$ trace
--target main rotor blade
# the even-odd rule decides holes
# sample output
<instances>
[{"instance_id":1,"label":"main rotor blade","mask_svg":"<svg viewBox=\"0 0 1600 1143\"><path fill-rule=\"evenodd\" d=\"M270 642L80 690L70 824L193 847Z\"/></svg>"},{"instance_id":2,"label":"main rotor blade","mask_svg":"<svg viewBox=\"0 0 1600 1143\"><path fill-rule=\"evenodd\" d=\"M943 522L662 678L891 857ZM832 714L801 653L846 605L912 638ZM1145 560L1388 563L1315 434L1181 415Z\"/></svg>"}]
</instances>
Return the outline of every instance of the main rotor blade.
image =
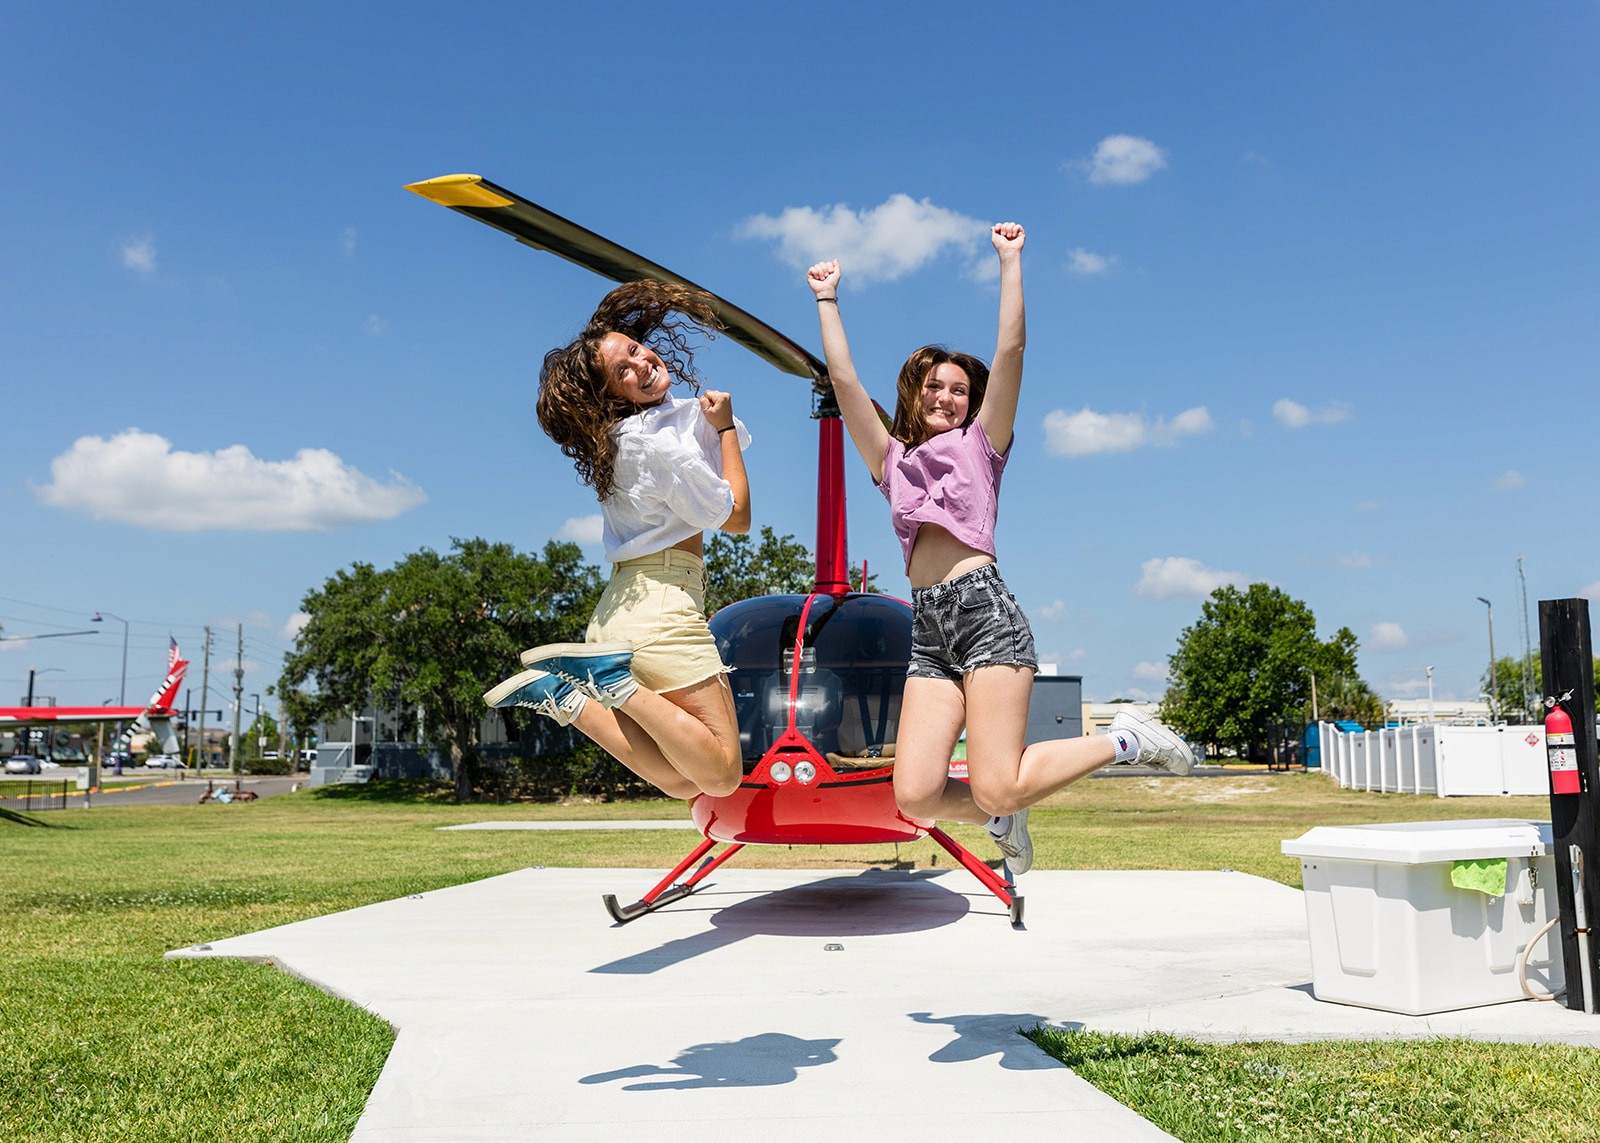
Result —
<instances>
[{"instance_id":1,"label":"main rotor blade","mask_svg":"<svg viewBox=\"0 0 1600 1143\"><path fill-rule=\"evenodd\" d=\"M586 229L476 175L458 173L408 185L406 189L506 233L529 246L549 252L616 282L649 279L703 289L694 283ZM780 370L810 380L820 393L828 388L820 383L827 374L826 365L804 348L740 308L711 293L713 307L729 336Z\"/></svg>"}]
</instances>

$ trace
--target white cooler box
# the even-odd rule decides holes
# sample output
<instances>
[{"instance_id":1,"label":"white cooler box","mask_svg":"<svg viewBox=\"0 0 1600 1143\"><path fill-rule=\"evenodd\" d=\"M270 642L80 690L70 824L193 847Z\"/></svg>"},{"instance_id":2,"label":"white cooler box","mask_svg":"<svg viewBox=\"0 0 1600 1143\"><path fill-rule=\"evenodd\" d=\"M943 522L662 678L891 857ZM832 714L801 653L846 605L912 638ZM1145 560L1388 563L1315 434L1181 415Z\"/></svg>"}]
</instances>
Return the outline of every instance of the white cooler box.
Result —
<instances>
[{"instance_id":1,"label":"white cooler box","mask_svg":"<svg viewBox=\"0 0 1600 1143\"><path fill-rule=\"evenodd\" d=\"M1510 818L1314 828L1281 846L1283 853L1301 860L1312 956L1314 996L1321 1000L1417 1015L1527 999L1517 976L1521 952L1558 910L1551 824ZM1529 987L1540 994L1561 990L1563 971L1557 925L1529 952L1526 974ZM1498 885L1498 862L1505 862L1505 885ZM1480 888L1500 889L1498 897Z\"/></svg>"}]
</instances>

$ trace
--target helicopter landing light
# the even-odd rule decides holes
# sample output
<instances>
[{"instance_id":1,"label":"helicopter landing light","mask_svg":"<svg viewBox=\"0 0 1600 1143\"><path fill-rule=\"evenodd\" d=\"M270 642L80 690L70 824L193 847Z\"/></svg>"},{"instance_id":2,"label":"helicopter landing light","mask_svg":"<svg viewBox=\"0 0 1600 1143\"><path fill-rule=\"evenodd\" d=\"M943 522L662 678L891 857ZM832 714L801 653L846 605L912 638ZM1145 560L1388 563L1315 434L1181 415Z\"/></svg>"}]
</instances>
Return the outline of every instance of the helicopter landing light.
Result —
<instances>
[{"instance_id":1,"label":"helicopter landing light","mask_svg":"<svg viewBox=\"0 0 1600 1143\"><path fill-rule=\"evenodd\" d=\"M769 768L769 775L772 781L779 784L789 781L793 771L788 763L776 760ZM809 763L801 763L802 766L809 766Z\"/></svg>"},{"instance_id":2,"label":"helicopter landing light","mask_svg":"<svg viewBox=\"0 0 1600 1143\"><path fill-rule=\"evenodd\" d=\"M794 766L794 776L801 784L808 784L816 779L816 766L809 761L801 761Z\"/></svg>"}]
</instances>

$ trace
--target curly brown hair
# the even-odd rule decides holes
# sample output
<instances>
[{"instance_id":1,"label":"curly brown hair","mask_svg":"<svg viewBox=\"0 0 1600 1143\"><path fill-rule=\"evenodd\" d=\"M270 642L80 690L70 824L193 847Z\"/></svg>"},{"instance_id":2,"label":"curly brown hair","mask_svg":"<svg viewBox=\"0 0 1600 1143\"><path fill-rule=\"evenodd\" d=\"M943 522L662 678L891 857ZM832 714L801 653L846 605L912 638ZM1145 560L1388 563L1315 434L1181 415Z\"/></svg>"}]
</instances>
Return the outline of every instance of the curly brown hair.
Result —
<instances>
[{"instance_id":1,"label":"curly brown hair","mask_svg":"<svg viewBox=\"0 0 1600 1143\"><path fill-rule=\"evenodd\" d=\"M592 487L603 502L613 491L615 450L611 427L640 410L640 406L612 395L598 347L608 333L617 332L658 352L673 377L697 393L699 386L688 336L694 329L709 337L722 327L709 294L696 288L649 280L622 284L606 294L582 331L571 343L548 352L543 361L536 410L540 425L566 456L574 460L581 480Z\"/></svg>"},{"instance_id":2,"label":"curly brown hair","mask_svg":"<svg viewBox=\"0 0 1600 1143\"><path fill-rule=\"evenodd\" d=\"M989 376L989 368L981 359L966 353L948 350L939 345L929 345L916 350L902 366L897 381L897 404L890 432L909 450L926 441L930 436L923 413L920 393L927 376L940 364L951 363L964 370L969 382L969 407L962 428L969 426L981 410Z\"/></svg>"}]
</instances>

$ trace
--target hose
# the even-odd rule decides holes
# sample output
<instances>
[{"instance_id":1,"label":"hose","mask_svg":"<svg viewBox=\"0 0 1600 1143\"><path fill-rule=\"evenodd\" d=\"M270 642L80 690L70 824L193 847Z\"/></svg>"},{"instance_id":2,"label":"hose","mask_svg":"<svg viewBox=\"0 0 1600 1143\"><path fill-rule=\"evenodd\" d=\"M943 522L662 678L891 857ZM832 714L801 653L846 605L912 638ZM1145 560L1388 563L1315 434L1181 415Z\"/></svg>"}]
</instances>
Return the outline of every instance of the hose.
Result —
<instances>
[{"instance_id":1,"label":"hose","mask_svg":"<svg viewBox=\"0 0 1600 1143\"><path fill-rule=\"evenodd\" d=\"M1537 1001L1552 1001L1566 994L1566 988L1549 993L1535 993L1530 987L1526 977L1526 970L1528 958L1532 948L1560 921L1560 914L1556 913L1526 945L1518 958L1518 981L1525 996L1529 999Z\"/></svg>"}]
</instances>

